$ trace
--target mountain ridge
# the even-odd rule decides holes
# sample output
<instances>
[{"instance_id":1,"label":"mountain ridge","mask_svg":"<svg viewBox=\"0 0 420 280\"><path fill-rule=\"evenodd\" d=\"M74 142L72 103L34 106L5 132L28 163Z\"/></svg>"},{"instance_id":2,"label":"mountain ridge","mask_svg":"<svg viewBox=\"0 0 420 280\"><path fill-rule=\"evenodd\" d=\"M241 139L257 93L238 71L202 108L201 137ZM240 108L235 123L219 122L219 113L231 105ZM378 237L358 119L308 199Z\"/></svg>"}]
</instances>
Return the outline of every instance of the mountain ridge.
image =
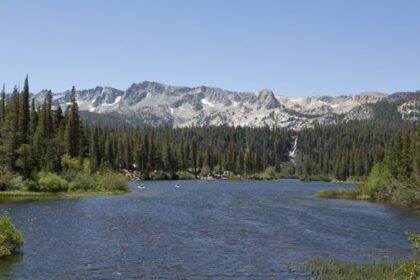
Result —
<instances>
[{"instance_id":1,"label":"mountain ridge","mask_svg":"<svg viewBox=\"0 0 420 280\"><path fill-rule=\"evenodd\" d=\"M370 104L375 104L384 100L397 104L402 119L416 120L420 111L418 102L412 101L420 98L420 92L409 93L401 92L390 95L378 92L364 92L354 95L289 97L282 95L276 95L271 89L264 89L257 92L244 92L224 90L217 87L200 86L196 87L173 86L157 82L145 81L139 83L133 83L125 91L108 86L98 86L94 88L75 91L80 110L87 121L100 121L100 117L93 117L94 114L113 116L129 125L138 126L161 126L176 127L218 125L243 126L265 126L285 128L298 130L318 124L325 125L334 124L346 121L372 118L373 114ZM53 93L53 106L60 105L64 110L70 100L70 92ZM43 100L47 91L43 90L34 96L36 101L39 105Z\"/></svg>"}]
</instances>

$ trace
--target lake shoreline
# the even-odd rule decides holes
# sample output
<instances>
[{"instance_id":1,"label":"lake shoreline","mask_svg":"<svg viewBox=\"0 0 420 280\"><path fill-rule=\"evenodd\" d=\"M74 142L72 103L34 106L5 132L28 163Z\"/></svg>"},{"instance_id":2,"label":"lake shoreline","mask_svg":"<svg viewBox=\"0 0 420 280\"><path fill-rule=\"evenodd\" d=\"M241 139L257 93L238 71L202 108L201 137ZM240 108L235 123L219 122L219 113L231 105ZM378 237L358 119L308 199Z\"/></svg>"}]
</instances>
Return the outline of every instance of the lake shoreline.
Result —
<instances>
[{"instance_id":1,"label":"lake shoreline","mask_svg":"<svg viewBox=\"0 0 420 280\"><path fill-rule=\"evenodd\" d=\"M307 183L296 180L285 179L280 181L257 181L253 180L235 181L224 180L208 182L200 180L170 181L145 181L142 189L136 181L128 183L132 192L126 195L91 198L60 199L50 194L39 194L38 198L25 197L2 200L0 211L9 213L15 225L25 233L25 244L22 248L21 258L5 263L3 267L10 279L25 279L27 275L37 279L56 278L64 272L77 278L115 278L118 272L122 278L170 278L172 274L180 278L211 278L215 275L244 278L248 275L263 279L287 279L306 276L308 271L300 270L287 271L286 266L290 263L298 265L316 256L340 260L346 268L348 263L369 264L372 259L381 260L383 255L409 258L411 251L404 232L418 232L420 228L418 216L408 211L367 203L316 199L313 194L324 187L348 188L340 184L316 182ZM44 263L49 263L48 269L39 269ZM261 259L261 248L264 248L265 257ZM65 193L66 197L81 194Z\"/></svg>"},{"instance_id":2,"label":"lake shoreline","mask_svg":"<svg viewBox=\"0 0 420 280\"><path fill-rule=\"evenodd\" d=\"M375 203L379 203L389 205L393 207L400 207L410 209L420 213L420 205L408 204L402 201L394 199L385 200L381 200L373 198L366 194L360 193L358 191L358 185L354 188L350 189L328 189L330 188L323 189L315 193L315 196L319 198L332 199L354 200L355 201L366 201Z\"/></svg>"},{"instance_id":3,"label":"lake shoreline","mask_svg":"<svg viewBox=\"0 0 420 280\"><path fill-rule=\"evenodd\" d=\"M131 192L131 190L124 191L120 190L115 191L89 191L81 192L83 191L71 192L44 192L22 191L0 191L0 201L5 200L21 199L35 199L52 198L56 199L75 198L101 196L123 195Z\"/></svg>"}]
</instances>

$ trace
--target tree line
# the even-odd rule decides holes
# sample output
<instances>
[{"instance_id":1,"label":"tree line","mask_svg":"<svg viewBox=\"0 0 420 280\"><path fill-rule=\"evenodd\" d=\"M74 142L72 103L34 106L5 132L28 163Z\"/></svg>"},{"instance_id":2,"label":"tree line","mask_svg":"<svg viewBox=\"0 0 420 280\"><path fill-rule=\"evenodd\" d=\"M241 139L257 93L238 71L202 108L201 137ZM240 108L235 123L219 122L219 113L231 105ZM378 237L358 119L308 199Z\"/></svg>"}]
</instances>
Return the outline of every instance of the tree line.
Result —
<instances>
[{"instance_id":1,"label":"tree line","mask_svg":"<svg viewBox=\"0 0 420 280\"><path fill-rule=\"evenodd\" d=\"M270 166L279 171L282 163L289 160L288 154L292 143L292 132L283 129L232 127L225 126L213 127L167 128L154 128L150 127L136 128L127 126L118 128L84 123L80 116L74 86L70 92L70 102L64 111L60 106L52 106L53 94L48 91L42 104L36 104L35 100L30 98L28 77L26 77L22 92L15 87L12 93L7 95L3 87L0 103L0 169L18 173L25 178L31 178L41 170L60 174L64 170L63 157L77 159L81 165L88 160L90 174L105 168L116 170L124 169L139 172L144 179L151 178L155 172L162 171L170 178L177 178L179 171L187 171L194 176L230 171L235 174L245 175L260 172Z\"/></svg>"},{"instance_id":2,"label":"tree line","mask_svg":"<svg viewBox=\"0 0 420 280\"><path fill-rule=\"evenodd\" d=\"M0 170L14 172L26 178L34 177L41 170L60 174L65 168L64 157L79 161L80 167L88 161L88 169L91 174L103 169L138 171L144 179L154 178L157 173L167 178L178 178L181 171L194 177L228 171L234 174L244 176L261 172L270 166L276 171L299 176L326 175L343 181L351 177L362 178L370 173L375 163L383 161L387 156L386 152L396 145L397 138L401 147L413 145L414 130L406 127L405 134L399 134L404 126L394 115L390 121L375 118L371 120L353 121L337 125L325 126L320 125L297 132L278 128L262 127L258 128L218 126L179 128L162 128L125 126L117 127L84 123L80 116L74 86L70 92L70 101L64 110L59 105L53 106L53 96L50 90L41 104L37 104L30 96L28 77L21 92L15 87L12 93L6 95L4 88L1 93L0 106ZM408 167L407 162L414 159L414 147L404 149L409 159L398 161L397 167L406 166L406 173L415 169L413 164ZM390 111L391 104L375 104L375 112ZM297 136L296 152L293 164L288 163L291 159L289 155Z\"/></svg>"},{"instance_id":3,"label":"tree line","mask_svg":"<svg viewBox=\"0 0 420 280\"><path fill-rule=\"evenodd\" d=\"M304 129L297 134L298 136L296 162L296 175L329 175L339 180L345 180L351 177L361 178L367 176L371 171L374 163L384 160L386 150L403 125L398 122L391 122L376 119L372 120L352 121L346 123L328 126L317 126L313 128Z\"/></svg>"}]
</instances>

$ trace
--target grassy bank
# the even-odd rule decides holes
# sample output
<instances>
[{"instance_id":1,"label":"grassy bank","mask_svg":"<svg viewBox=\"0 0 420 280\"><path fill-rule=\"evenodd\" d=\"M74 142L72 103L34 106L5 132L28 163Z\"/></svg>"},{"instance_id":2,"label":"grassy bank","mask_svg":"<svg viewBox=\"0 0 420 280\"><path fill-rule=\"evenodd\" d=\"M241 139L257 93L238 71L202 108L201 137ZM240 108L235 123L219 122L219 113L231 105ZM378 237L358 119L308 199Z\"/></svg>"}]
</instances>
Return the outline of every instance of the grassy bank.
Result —
<instances>
[{"instance_id":1,"label":"grassy bank","mask_svg":"<svg viewBox=\"0 0 420 280\"><path fill-rule=\"evenodd\" d=\"M317 279L321 280L325 279L341 279L362 280L366 279L375 280L392 280L396 279L409 280L415 280L420 279L420 233L411 233L409 236L412 246L413 255L411 260L387 261L377 262L370 264L366 264L348 263L335 260L323 260L318 258L314 258L303 264L301 268L309 274L312 279Z\"/></svg>"},{"instance_id":2,"label":"grassy bank","mask_svg":"<svg viewBox=\"0 0 420 280\"><path fill-rule=\"evenodd\" d=\"M324 189L322 190L317 192L316 195L317 197L324 198L343 199L356 199L355 195L354 194L354 190L342 189Z\"/></svg>"},{"instance_id":3,"label":"grassy bank","mask_svg":"<svg viewBox=\"0 0 420 280\"><path fill-rule=\"evenodd\" d=\"M332 176L328 175L301 175L297 178L302 181L316 181L331 182L332 180Z\"/></svg>"},{"instance_id":4,"label":"grassy bank","mask_svg":"<svg viewBox=\"0 0 420 280\"><path fill-rule=\"evenodd\" d=\"M131 191L128 185L129 179L122 174L110 169L101 169L93 173L89 167L89 162L85 160L82 165L78 159L64 156L62 160L62 171L58 173L42 170L30 176L25 177L7 170L0 173L0 198L23 197L30 197L34 198L41 197L76 197L100 195L120 194Z\"/></svg>"},{"instance_id":5,"label":"grassy bank","mask_svg":"<svg viewBox=\"0 0 420 280\"><path fill-rule=\"evenodd\" d=\"M23 191L18 190L14 191L4 191L0 192L0 200L4 199L15 198L71 198L86 197L91 196L114 195L119 195L127 193L128 191L119 190L111 191L105 191L107 190L99 191L81 191L59 192L45 192Z\"/></svg>"},{"instance_id":6,"label":"grassy bank","mask_svg":"<svg viewBox=\"0 0 420 280\"><path fill-rule=\"evenodd\" d=\"M372 280L383 280L404 279L406 278L398 278L395 276L399 273L399 269L402 263L391 263L385 262L374 264L363 264L347 263L339 261L331 261L314 258L309 261L302 266L303 270L309 273L312 279L326 280L327 279L340 279L363 280L367 279Z\"/></svg>"},{"instance_id":7,"label":"grassy bank","mask_svg":"<svg viewBox=\"0 0 420 280\"><path fill-rule=\"evenodd\" d=\"M407 178L403 180L398 180L391 175L387 167L382 164L376 164L365 182L361 183L356 187L352 189L342 190L344 189L327 189L319 191L316 195L317 197L330 198L336 198L374 201L390 203L396 205L408 207L416 209L420 209L420 186L418 186L413 178Z\"/></svg>"}]
</instances>

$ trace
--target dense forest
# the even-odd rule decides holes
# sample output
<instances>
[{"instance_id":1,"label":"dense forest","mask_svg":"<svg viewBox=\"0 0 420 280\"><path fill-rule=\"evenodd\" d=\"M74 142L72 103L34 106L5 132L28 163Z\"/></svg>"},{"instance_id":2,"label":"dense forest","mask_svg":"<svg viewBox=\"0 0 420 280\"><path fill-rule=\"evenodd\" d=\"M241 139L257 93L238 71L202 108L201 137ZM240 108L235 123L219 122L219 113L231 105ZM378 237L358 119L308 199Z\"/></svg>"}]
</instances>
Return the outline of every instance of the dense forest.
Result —
<instances>
[{"instance_id":1,"label":"dense forest","mask_svg":"<svg viewBox=\"0 0 420 280\"><path fill-rule=\"evenodd\" d=\"M35 191L54 192L82 190L111 191L122 191L127 190L127 181L124 176L119 175L109 170L96 174L95 157L89 156L95 152L95 147L89 139L91 128L84 126L79 116L78 107L75 97L75 90L73 86L70 104L63 113L60 107L52 108L52 95L50 91L42 105L36 108L35 101L30 99L28 78L26 78L23 89L20 93L16 87L10 95L6 95L4 88L1 94L0 105L0 191ZM92 138L94 142L96 134L92 133Z\"/></svg>"},{"instance_id":2,"label":"dense forest","mask_svg":"<svg viewBox=\"0 0 420 280\"><path fill-rule=\"evenodd\" d=\"M356 188L351 190L324 190L317 194L321 197L339 198L362 199L389 202L420 209L420 124L416 126L413 124L406 124L401 126L398 132L391 136L389 143L380 154L373 163L371 170L368 174L367 178Z\"/></svg>"},{"instance_id":3,"label":"dense forest","mask_svg":"<svg viewBox=\"0 0 420 280\"><path fill-rule=\"evenodd\" d=\"M99 185L104 189L108 188L108 179L118 171L135 174L142 179L189 179L201 176L219 176L224 173L229 178L277 178L278 173L312 179L322 178L342 180L364 180L378 164L385 164L391 176L407 185L417 185L420 177L420 138L413 124L405 123L389 112L394 111L391 103L373 105L377 116L370 120L353 121L341 124L303 129L299 132L277 128L264 127L258 128L219 126L179 128L119 127L84 123L80 115L73 86L70 93L70 101L67 107L52 106L52 93L48 92L43 104L36 104L30 96L28 78L20 92L15 86L12 93L6 95L4 88L1 94L0 107L0 190L22 189L40 191L57 191L95 188ZM114 184L119 188L126 184L121 179ZM268 171L271 176L264 176Z\"/></svg>"},{"instance_id":4,"label":"dense forest","mask_svg":"<svg viewBox=\"0 0 420 280\"><path fill-rule=\"evenodd\" d=\"M155 178L159 179L183 177L187 178L230 171L230 174L249 175L264 171L269 167L279 172L282 163L289 160L288 156L292 142L292 132L281 129L228 127L197 127L173 129L165 128L141 128L125 127L115 128L84 123L81 119L73 86L70 96L70 103L64 111L60 106L52 107L52 92L47 93L45 100L39 107L30 97L28 78L21 92L15 87L11 94L6 95L4 89L1 95L0 112L0 165L1 171L0 188L8 189L15 174L19 175L23 181L31 186L45 175L58 174L69 182L74 181L74 172L79 171L92 175L105 170L116 170L137 171L143 179ZM55 178L56 183L60 180Z\"/></svg>"},{"instance_id":5,"label":"dense forest","mask_svg":"<svg viewBox=\"0 0 420 280\"><path fill-rule=\"evenodd\" d=\"M385 151L395 136L402 128L401 123L395 122L388 122L377 120L366 120L362 121L352 121L347 123L330 126L318 126L300 131L298 134L296 164L296 174L304 177L317 176L321 175L343 181L352 178L359 180L369 174L374 164L383 160L385 155Z\"/></svg>"}]
</instances>

